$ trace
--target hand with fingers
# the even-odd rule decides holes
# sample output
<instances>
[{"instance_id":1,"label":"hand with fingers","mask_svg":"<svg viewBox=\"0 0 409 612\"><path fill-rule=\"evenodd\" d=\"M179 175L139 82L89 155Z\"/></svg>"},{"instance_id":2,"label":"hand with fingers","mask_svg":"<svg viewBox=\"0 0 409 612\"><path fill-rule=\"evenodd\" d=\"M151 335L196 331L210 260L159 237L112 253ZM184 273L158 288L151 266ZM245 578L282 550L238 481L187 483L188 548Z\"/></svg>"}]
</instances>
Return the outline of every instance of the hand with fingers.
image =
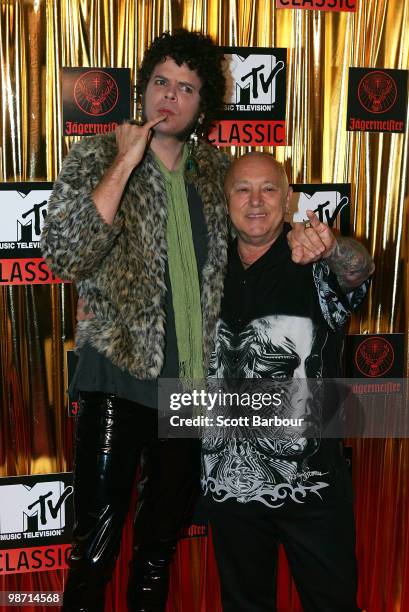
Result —
<instances>
[{"instance_id":1,"label":"hand with fingers","mask_svg":"<svg viewBox=\"0 0 409 612\"><path fill-rule=\"evenodd\" d=\"M152 136L152 130L158 123L167 119L165 115L160 115L141 126L131 122L124 123L116 128L115 133L118 152L112 163L106 170L101 180L92 193L93 200L103 220L109 224L113 223L125 189L132 171L141 163Z\"/></svg>"},{"instance_id":2,"label":"hand with fingers","mask_svg":"<svg viewBox=\"0 0 409 612\"><path fill-rule=\"evenodd\" d=\"M159 123L167 119L166 115L160 115L142 125L139 125L132 121L123 124L118 126L115 131L117 147L118 148L117 159L128 165L133 169L142 161L146 148L149 144L152 134L152 129Z\"/></svg>"},{"instance_id":3,"label":"hand with fingers","mask_svg":"<svg viewBox=\"0 0 409 612\"><path fill-rule=\"evenodd\" d=\"M293 229L288 233L287 237L288 243L292 252L292 260L296 263L304 265L318 261L329 256L336 246L336 237L328 225L321 222L313 211L307 210L308 221L301 223L294 223Z\"/></svg>"}]
</instances>

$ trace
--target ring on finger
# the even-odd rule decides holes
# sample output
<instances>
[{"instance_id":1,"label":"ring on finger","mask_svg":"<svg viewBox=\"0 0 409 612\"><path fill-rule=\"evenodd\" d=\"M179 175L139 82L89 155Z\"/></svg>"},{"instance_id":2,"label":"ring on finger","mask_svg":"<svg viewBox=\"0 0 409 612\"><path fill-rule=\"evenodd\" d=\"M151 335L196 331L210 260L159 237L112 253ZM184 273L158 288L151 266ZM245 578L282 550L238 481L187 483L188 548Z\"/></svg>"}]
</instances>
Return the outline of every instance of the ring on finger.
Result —
<instances>
[{"instance_id":1,"label":"ring on finger","mask_svg":"<svg viewBox=\"0 0 409 612\"><path fill-rule=\"evenodd\" d=\"M308 221L304 221L304 230L312 227L312 224L310 220L306 220Z\"/></svg>"}]
</instances>

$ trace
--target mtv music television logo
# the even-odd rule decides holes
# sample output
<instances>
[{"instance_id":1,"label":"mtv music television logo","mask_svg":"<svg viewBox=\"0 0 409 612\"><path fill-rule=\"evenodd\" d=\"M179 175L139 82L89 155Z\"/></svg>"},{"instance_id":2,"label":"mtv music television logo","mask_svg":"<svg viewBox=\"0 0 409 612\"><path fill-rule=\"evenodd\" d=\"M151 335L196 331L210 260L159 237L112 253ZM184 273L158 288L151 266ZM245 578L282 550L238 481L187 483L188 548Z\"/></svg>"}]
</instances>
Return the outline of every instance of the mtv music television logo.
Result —
<instances>
[{"instance_id":1,"label":"mtv music television logo","mask_svg":"<svg viewBox=\"0 0 409 612\"><path fill-rule=\"evenodd\" d=\"M48 182L12 182L8 183L0 183L1 218L0 227L0 285L19 284L47 284L61 281L53 275L42 257L39 244L44 223L47 213L47 206L53 184Z\"/></svg>"},{"instance_id":2,"label":"mtv music television logo","mask_svg":"<svg viewBox=\"0 0 409 612\"><path fill-rule=\"evenodd\" d=\"M7 548L20 547L24 541L24 546L35 546L48 543L65 541L67 534L69 539L72 528L72 475L68 473L18 477L0 479L0 491L1 495L0 512L0 540L3 544L7 541Z\"/></svg>"},{"instance_id":3,"label":"mtv music television logo","mask_svg":"<svg viewBox=\"0 0 409 612\"><path fill-rule=\"evenodd\" d=\"M225 99L224 109L217 118L208 138L210 143L220 146L283 146L286 142L285 102L286 90L286 74L287 50L282 48L238 47L220 47L223 56L227 89Z\"/></svg>"},{"instance_id":4,"label":"mtv music television logo","mask_svg":"<svg viewBox=\"0 0 409 612\"><path fill-rule=\"evenodd\" d=\"M301 222L307 219L307 210L313 210L321 222L325 223L330 227L337 227L343 234L347 234L349 230L350 196L350 184L292 184L293 194L290 206L290 213L294 222Z\"/></svg>"},{"instance_id":5,"label":"mtv music television logo","mask_svg":"<svg viewBox=\"0 0 409 612\"><path fill-rule=\"evenodd\" d=\"M269 48L222 47L225 63L225 72L227 84L227 93L225 99L225 112L222 119L241 118L252 118L285 119L285 84L286 62L286 49L277 48Z\"/></svg>"},{"instance_id":6,"label":"mtv music television logo","mask_svg":"<svg viewBox=\"0 0 409 612\"><path fill-rule=\"evenodd\" d=\"M47 205L52 189L52 183L1 183L2 201L0 231L0 248L4 251L12 249L18 251L30 249L31 253L33 249L38 249L41 233L47 213ZM5 247L6 242L9 246Z\"/></svg>"},{"instance_id":7,"label":"mtv music television logo","mask_svg":"<svg viewBox=\"0 0 409 612\"><path fill-rule=\"evenodd\" d=\"M283 61L278 61L274 55L250 55L246 57L236 54L232 54L231 57L230 69L233 80L233 85L230 99L227 104L239 105L241 110L270 110L274 104L276 99L276 78L280 72L284 69L285 65Z\"/></svg>"}]
</instances>

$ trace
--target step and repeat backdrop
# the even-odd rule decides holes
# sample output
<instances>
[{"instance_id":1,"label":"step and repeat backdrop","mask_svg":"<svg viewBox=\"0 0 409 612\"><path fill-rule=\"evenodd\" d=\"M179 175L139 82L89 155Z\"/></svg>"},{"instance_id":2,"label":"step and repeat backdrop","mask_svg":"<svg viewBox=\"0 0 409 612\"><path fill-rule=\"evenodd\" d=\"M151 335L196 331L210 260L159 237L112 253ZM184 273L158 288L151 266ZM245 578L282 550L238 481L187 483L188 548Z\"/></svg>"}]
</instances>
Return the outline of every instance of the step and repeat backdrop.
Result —
<instances>
[{"instance_id":1,"label":"step and repeat backdrop","mask_svg":"<svg viewBox=\"0 0 409 612\"><path fill-rule=\"evenodd\" d=\"M76 0L6 0L0 4L1 85L0 238L1 375L0 450L0 591L61 593L73 522L72 449L73 421L78 408L77 398L65 394L76 363L73 348L76 300L75 287L56 278L40 255L39 242L52 186L66 152L76 139L111 132L122 122L136 115L135 84L139 62L152 39L163 31L182 26L210 34L221 48L228 85L224 108L209 136L209 141L236 156L252 148L270 151L285 165L293 187L290 218L301 222L310 208L329 226L361 240L375 257L376 270L365 309L351 323L345 358L347 375L355 381L350 391L366 401L382 394L386 403L402 396L407 375L408 288L407 193L408 130L409 0L192 0L188 2ZM355 485L361 606L369 612L403 612L409 609L409 494L405 484L409 475L409 445L403 436L349 441L348 455ZM172 574L168 611L220 610L217 575L206 520L199 507L179 546ZM131 534L131 510L115 575L109 587L107 609L125 610L121 585L126 574ZM301 609L284 558L280 560L279 609L296 612ZM39 599L23 605L46 605Z\"/></svg>"}]
</instances>

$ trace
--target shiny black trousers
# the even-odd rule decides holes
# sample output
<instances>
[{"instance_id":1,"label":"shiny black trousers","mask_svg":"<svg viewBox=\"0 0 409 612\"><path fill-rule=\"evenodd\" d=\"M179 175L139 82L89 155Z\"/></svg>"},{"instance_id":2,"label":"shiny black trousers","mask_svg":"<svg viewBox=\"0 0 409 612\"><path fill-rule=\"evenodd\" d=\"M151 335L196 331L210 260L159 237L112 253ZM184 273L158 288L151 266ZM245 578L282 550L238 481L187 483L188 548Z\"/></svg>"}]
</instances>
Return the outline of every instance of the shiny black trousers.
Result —
<instances>
[{"instance_id":1,"label":"shiny black trousers","mask_svg":"<svg viewBox=\"0 0 409 612\"><path fill-rule=\"evenodd\" d=\"M138 500L135 521L134 549L128 596L130 610L155 612L163 609L166 602L168 569L181 528L187 521L198 491L200 460L199 440L157 440L157 411L111 395L99 393L82 393L76 429L74 477L74 500L75 520L72 551L69 563L70 568L64 594L63 610L67 612L103 612L105 587L111 576L119 549L122 529L129 507L133 485L138 474Z\"/></svg>"}]
</instances>

